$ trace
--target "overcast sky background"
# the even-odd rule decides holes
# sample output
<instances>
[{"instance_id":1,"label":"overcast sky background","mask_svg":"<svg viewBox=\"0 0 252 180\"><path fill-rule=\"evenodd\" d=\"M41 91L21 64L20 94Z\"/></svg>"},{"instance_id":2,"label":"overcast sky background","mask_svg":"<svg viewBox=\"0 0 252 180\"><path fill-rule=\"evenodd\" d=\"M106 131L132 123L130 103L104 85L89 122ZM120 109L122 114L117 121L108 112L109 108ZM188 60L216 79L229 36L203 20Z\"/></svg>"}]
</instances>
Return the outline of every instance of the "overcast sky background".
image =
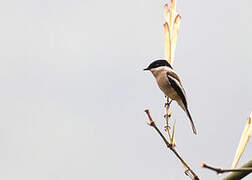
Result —
<instances>
[{"instance_id":1,"label":"overcast sky background","mask_svg":"<svg viewBox=\"0 0 252 180\"><path fill-rule=\"evenodd\" d=\"M137 180L141 179L150 180L157 179L161 180L188 179L184 174L182 166L170 151L166 149L164 144L154 130L146 125L147 119L143 109L149 108L158 125L163 129L164 97L158 88L151 73L141 71L153 60L164 57L163 23L163 6L168 1L154 0L101 1L93 0L7 0L0 0L0 7L0 59L0 179L9 180L23 179L28 180L81 180L85 179L96 180L104 179ZM173 119L176 119L176 135L177 149L202 179L210 180L221 178L211 171L199 168L202 162L219 167L230 168L241 133L252 108L251 44L252 40L252 4L251 0L205 0L179 0L177 8L182 17L174 68L180 74L188 97L189 105L198 132L197 136L193 135L189 122L184 113L174 102L172 105ZM250 141L239 163L243 164L251 159L252 144Z\"/></svg>"}]
</instances>

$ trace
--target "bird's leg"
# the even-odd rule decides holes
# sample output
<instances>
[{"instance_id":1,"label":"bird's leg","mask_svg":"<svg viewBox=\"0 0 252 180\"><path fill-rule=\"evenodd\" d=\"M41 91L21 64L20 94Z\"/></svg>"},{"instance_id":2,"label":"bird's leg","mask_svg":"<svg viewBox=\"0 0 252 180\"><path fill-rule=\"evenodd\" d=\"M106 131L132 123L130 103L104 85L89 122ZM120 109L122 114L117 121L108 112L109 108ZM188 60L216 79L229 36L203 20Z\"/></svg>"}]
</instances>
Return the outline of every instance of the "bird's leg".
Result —
<instances>
[{"instance_id":1,"label":"bird's leg","mask_svg":"<svg viewBox=\"0 0 252 180\"><path fill-rule=\"evenodd\" d=\"M164 106L165 108L168 104L168 108L169 107L173 100L171 99L168 103L166 102Z\"/></svg>"},{"instance_id":2,"label":"bird's leg","mask_svg":"<svg viewBox=\"0 0 252 180\"><path fill-rule=\"evenodd\" d=\"M168 102L168 106L170 106L171 102L172 104L173 99L172 99Z\"/></svg>"}]
</instances>

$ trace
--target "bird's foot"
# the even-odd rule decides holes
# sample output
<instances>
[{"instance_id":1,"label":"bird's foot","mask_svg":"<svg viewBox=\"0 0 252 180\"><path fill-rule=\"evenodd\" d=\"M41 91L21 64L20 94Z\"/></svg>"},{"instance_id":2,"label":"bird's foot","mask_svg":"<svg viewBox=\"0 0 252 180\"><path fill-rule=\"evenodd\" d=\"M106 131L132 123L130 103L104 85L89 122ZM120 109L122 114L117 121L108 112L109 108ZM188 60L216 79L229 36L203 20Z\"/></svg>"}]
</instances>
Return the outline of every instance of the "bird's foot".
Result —
<instances>
[{"instance_id":1,"label":"bird's foot","mask_svg":"<svg viewBox=\"0 0 252 180\"><path fill-rule=\"evenodd\" d=\"M164 107L168 106L169 107L173 100L172 99L167 103L165 103Z\"/></svg>"}]
</instances>

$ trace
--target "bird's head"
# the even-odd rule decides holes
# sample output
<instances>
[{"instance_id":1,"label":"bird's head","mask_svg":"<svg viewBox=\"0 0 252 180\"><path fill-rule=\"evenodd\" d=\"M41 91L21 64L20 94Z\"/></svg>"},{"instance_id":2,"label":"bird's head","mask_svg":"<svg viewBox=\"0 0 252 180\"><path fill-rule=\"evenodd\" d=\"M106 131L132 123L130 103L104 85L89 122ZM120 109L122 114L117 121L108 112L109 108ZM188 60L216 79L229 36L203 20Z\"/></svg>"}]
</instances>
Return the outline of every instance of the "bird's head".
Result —
<instances>
[{"instance_id":1,"label":"bird's head","mask_svg":"<svg viewBox=\"0 0 252 180\"><path fill-rule=\"evenodd\" d=\"M165 60L161 59L162 60L156 60L150 64L147 68L144 69L144 71L148 70L152 71L158 69L168 67L172 69L172 66L167 62L169 61Z\"/></svg>"}]
</instances>

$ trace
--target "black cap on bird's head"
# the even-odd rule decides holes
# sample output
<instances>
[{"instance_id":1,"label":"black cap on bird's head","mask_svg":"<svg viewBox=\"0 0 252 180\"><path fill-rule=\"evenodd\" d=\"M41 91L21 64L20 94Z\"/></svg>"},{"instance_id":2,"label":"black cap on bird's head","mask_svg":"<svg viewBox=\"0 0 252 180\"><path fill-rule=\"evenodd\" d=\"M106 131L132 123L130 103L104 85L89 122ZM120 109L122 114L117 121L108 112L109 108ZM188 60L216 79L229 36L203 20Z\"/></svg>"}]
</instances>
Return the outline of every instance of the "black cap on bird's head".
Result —
<instances>
[{"instance_id":1,"label":"black cap on bird's head","mask_svg":"<svg viewBox=\"0 0 252 180\"><path fill-rule=\"evenodd\" d=\"M149 70L160 67L165 66L170 67L172 70L172 66L167 62L169 61L165 60L161 59L162 60L157 60L153 62L146 68L143 70Z\"/></svg>"}]
</instances>

